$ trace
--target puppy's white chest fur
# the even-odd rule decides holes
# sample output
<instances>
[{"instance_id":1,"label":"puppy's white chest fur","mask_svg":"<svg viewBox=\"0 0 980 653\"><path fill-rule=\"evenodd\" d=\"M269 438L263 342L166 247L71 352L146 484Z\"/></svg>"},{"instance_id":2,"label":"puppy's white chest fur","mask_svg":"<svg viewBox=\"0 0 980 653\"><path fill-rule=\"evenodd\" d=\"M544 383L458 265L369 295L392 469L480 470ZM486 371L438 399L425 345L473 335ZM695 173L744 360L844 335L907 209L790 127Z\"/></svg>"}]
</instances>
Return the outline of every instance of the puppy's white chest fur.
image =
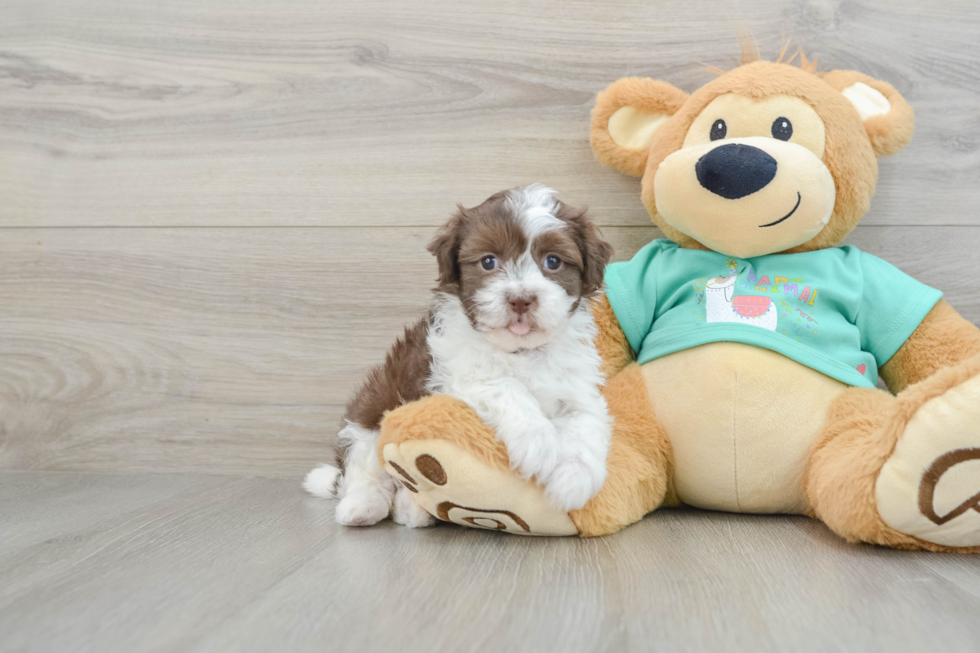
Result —
<instances>
[{"instance_id":1,"label":"puppy's white chest fur","mask_svg":"<svg viewBox=\"0 0 980 653\"><path fill-rule=\"evenodd\" d=\"M605 478L605 461L611 437L611 422L600 387L604 382L601 370L601 359L592 343L597 329L586 302L574 311L565 327L550 337L547 344L534 350L507 352L496 349L470 324L457 296L440 294L436 300L427 342L433 358L427 388L434 394L448 394L466 402L497 434L497 438L506 445L512 467L526 478L533 478L544 486L550 500L560 507L571 509L579 507L599 490Z\"/></svg>"},{"instance_id":2,"label":"puppy's white chest fur","mask_svg":"<svg viewBox=\"0 0 980 653\"><path fill-rule=\"evenodd\" d=\"M580 403L593 403L595 396L602 397L597 388L604 384L601 368L601 360L592 342L597 330L585 301L575 313L562 333L554 334L546 345L533 350L508 352L498 350L471 326L456 296L444 295L437 298L433 322L428 335L428 343L433 360L427 388L434 394L460 395L460 399L469 402L476 388L483 385L487 390L487 402L500 394L494 390L509 380L520 383L538 403L542 412L550 419L558 418ZM484 406L473 405L479 413Z\"/></svg>"}]
</instances>

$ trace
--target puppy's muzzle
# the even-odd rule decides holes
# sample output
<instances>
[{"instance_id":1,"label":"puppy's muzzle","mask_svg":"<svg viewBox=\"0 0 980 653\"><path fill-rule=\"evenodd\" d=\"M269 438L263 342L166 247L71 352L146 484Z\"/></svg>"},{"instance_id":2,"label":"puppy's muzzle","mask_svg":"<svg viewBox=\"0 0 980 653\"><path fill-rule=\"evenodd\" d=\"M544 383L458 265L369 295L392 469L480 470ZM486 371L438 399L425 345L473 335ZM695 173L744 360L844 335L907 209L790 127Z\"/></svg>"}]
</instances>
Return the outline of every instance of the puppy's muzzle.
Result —
<instances>
[{"instance_id":1,"label":"puppy's muzzle","mask_svg":"<svg viewBox=\"0 0 980 653\"><path fill-rule=\"evenodd\" d=\"M507 300L511 310L519 316L524 315L530 311L537 304L537 296L532 294L523 294L519 295L508 295Z\"/></svg>"}]
</instances>

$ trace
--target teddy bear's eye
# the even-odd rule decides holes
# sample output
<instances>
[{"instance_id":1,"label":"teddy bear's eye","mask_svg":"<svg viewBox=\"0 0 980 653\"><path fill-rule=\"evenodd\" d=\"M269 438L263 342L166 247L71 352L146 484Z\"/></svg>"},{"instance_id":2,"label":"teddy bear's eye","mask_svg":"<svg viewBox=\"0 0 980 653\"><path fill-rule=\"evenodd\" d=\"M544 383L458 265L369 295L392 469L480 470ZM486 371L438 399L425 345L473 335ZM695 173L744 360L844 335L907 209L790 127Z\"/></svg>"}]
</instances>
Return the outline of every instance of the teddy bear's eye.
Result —
<instances>
[{"instance_id":1,"label":"teddy bear's eye","mask_svg":"<svg viewBox=\"0 0 980 653\"><path fill-rule=\"evenodd\" d=\"M727 125L723 119L718 119L713 124L710 133L710 140L713 141L724 138L727 133Z\"/></svg>"},{"instance_id":2,"label":"teddy bear's eye","mask_svg":"<svg viewBox=\"0 0 980 653\"><path fill-rule=\"evenodd\" d=\"M780 140L787 141L790 139L793 133L793 128L791 123L786 117L779 117L772 123L771 132L773 137Z\"/></svg>"}]
</instances>

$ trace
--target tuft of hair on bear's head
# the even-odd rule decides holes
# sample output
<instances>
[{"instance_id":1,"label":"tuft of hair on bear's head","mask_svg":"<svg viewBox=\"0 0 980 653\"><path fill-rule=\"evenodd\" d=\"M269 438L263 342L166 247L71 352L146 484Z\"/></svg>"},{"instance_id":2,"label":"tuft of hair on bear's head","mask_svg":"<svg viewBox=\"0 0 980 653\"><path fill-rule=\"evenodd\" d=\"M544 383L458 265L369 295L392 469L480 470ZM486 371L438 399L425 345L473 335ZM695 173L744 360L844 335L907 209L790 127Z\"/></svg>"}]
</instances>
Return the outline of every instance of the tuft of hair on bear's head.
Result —
<instances>
[{"instance_id":1,"label":"tuft of hair on bear's head","mask_svg":"<svg viewBox=\"0 0 980 653\"><path fill-rule=\"evenodd\" d=\"M758 61L766 61L762 56L757 42L753 37L745 35L739 35L739 41L741 52L741 58L739 63L727 69L705 62L699 62L702 70L720 76L737 67ZM792 39L785 39L777 57L772 63L792 65L799 58L798 66L802 70L819 76L818 67L819 56L813 59L808 58L801 45L787 60L787 55Z\"/></svg>"}]
</instances>

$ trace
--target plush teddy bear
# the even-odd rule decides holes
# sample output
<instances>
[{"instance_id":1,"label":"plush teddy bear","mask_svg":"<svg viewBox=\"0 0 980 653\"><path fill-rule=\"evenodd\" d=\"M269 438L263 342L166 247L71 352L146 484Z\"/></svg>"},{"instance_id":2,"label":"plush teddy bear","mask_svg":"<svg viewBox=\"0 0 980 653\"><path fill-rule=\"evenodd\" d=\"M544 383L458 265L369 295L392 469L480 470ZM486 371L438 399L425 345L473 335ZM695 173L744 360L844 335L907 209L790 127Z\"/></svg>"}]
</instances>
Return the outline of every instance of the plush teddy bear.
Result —
<instances>
[{"instance_id":1,"label":"plush teddy bear","mask_svg":"<svg viewBox=\"0 0 980 653\"><path fill-rule=\"evenodd\" d=\"M615 420L606 484L584 508L566 514L548 505L540 488L512 472L503 446L466 405L444 396L428 397L389 413L383 424L379 453L388 471L414 492L418 503L442 521L525 534L594 536L613 533L661 506L684 505L735 512L808 514L845 538L900 548L980 552L980 332L929 288L880 259L840 243L867 211L877 180L877 157L895 153L910 142L914 111L891 85L850 70L818 74L801 54L801 65L753 60L725 73L689 95L662 80L623 78L599 94L592 116L592 147L600 162L642 179L641 201L667 238L649 243L630 261L608 267L605 296L594 305L607 381L605 395ZM879 372L892 394L876 389Z\"/></svg>"}]
</instances>

